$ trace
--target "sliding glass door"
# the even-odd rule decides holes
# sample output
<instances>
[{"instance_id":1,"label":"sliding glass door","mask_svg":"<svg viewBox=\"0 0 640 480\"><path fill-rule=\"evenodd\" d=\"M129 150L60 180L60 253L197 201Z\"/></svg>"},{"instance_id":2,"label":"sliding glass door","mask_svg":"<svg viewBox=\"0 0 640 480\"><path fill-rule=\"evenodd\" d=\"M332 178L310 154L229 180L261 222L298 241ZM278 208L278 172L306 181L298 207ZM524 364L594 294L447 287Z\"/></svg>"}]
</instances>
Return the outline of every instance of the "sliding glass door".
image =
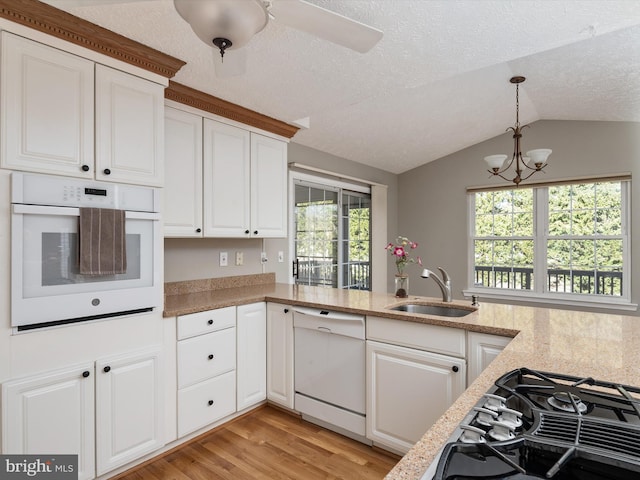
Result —
<instances>
[{"instance_id":1,"label":"sliding glass door","mask_svg":"<svg viewBox=\"0 0 640 480\"><path fill-rule=\"evenodd\" d=\"M368 290L371 288L370 230L371 218L371 199L369 193L351 191L338 186L324 185L295 179L294 218L295 231L294 246L294 257L297 264L297 277L295 281L299 284Z\"/></svg>"}]
</instances>

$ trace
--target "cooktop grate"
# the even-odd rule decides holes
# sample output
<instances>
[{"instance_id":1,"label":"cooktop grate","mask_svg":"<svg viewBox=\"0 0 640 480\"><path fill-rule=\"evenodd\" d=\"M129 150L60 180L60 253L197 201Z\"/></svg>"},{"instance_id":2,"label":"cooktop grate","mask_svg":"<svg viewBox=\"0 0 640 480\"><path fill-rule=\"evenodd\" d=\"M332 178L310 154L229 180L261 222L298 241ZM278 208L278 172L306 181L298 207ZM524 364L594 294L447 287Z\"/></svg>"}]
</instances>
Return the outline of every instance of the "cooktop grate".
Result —
<instances>
[{"instance_id":1,"label":"cooktop grate","mask_svg":"<svg viewBox=\"0 0 640 480\"><path fill-rule=\"evenodd\" d=\"M539 425L531 434L536 437L553 440L573 445L577 447L588 447L599 450L603 453L612 452L631 457L637 462L640 457L640 428L625 424L604 422L600 420L592 420L587 417L563 415L551 412L540 412L540 420Z\"/></svg>"}]
</instances>

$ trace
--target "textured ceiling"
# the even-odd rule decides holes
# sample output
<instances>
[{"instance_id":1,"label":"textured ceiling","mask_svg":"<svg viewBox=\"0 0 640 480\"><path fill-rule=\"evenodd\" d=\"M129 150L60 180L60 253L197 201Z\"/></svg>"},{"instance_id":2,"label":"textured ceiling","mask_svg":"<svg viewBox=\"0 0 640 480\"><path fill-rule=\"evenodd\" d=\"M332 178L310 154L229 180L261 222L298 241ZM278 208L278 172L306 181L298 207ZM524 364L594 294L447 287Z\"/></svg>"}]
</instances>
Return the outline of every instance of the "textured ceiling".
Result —
<instances>
[{"instance_id":1,"label":"textured ceiling","mask_svg":"<svg viewBox=\"0 0 640 480\"><path fill-rule=\"evenodd\" d=\"M213 50L200 41L175 11L171 0L126 1L122 0L99 0L100 5L89 5L91 0L46 0L53 5L188 62L174 80L289 123L310 116L310 128L298 133L291 141L394 173L401 173L502 133L515 122L514 88L508 81L514 74L528 77L520 92L521 123L545 119L624 121L640 121L640 0L311 0L316 4L384 31L382 42L363 55L272 22L246 45L247 67L245 75L218 79L213 69ZM542 145L524 145L533 149Z\"/></svg>"}]
</instances>

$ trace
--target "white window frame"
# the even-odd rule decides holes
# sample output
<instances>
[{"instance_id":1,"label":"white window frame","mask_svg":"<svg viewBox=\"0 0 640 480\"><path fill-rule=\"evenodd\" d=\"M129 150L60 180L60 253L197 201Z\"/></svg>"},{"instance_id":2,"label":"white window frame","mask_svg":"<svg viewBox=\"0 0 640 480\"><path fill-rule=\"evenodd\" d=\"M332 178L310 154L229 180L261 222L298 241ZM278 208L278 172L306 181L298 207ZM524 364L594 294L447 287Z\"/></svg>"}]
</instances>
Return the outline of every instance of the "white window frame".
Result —
<instances>
[{"instance_id":1,"label":"white window frame","mask_svg":"<svg viewBox=\"0 0 640 480\"><path fill-rule=\"evenodd\" d=\"M534 216L534 288L530 290L504 289L474 286L474 278L475 261L474 254L475 207L475 192L469 192L467 196L468 206L467 225L468 269L467 289L463 290L465 296L477 295L481 298L532 303L539 303L632 311L636 310L638 305L631 302L631 250L630 246L631 232L631 219L630 212L631 188L629 180L621 180L622 212L623 229L622 233L623 251L623 267L624 277L622 295L618 297L592 294L584 294L548 292L544 280L546 273L546 241L548 237L548 188L544 185L534 185L526 188L533 188ZM578 184L587 182L576 179L573 183ZM545 231L539 232L540 227ZM589 180L593 182L598 180Z\"/></svg>"}]
</instances>

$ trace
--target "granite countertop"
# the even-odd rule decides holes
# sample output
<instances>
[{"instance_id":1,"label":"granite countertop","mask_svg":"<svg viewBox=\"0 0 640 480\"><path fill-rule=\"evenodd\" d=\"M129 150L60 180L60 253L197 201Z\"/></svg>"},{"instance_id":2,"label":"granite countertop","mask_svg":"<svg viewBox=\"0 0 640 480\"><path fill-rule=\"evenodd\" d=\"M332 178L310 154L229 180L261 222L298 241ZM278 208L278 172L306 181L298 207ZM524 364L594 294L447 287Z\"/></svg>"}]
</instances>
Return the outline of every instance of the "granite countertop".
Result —
<instances>
[{"instance_id":1,"label":"granite countertop","mask_svg":"<svg viewBox=\"0 0 640 480\"><path fill-rule=\"evenodd\" d=\"M515 337L504 350L398 463L387 476L386 480L418 480L432 461L438 450L471 408L499 376L518 367L523 367L584 377L590 376L602 380L636 386L640 385L640 323L636 317L530 307L482 303L477 311L462 318L447 318L387 310L390 305L409 302L441 303L440 299L411 296L407 299L400 300L392 295L358 291L278 284L265 277L264 283L249 285L228 285L224 288L191 292L170 290L173 294L165 296L165 316L172 316L235 305L267 301L310 307L327 306L334 310L465 329L478 332ZM454 301L453 304L469 307L469 302Z\"/></svg>"}]
</instances>

